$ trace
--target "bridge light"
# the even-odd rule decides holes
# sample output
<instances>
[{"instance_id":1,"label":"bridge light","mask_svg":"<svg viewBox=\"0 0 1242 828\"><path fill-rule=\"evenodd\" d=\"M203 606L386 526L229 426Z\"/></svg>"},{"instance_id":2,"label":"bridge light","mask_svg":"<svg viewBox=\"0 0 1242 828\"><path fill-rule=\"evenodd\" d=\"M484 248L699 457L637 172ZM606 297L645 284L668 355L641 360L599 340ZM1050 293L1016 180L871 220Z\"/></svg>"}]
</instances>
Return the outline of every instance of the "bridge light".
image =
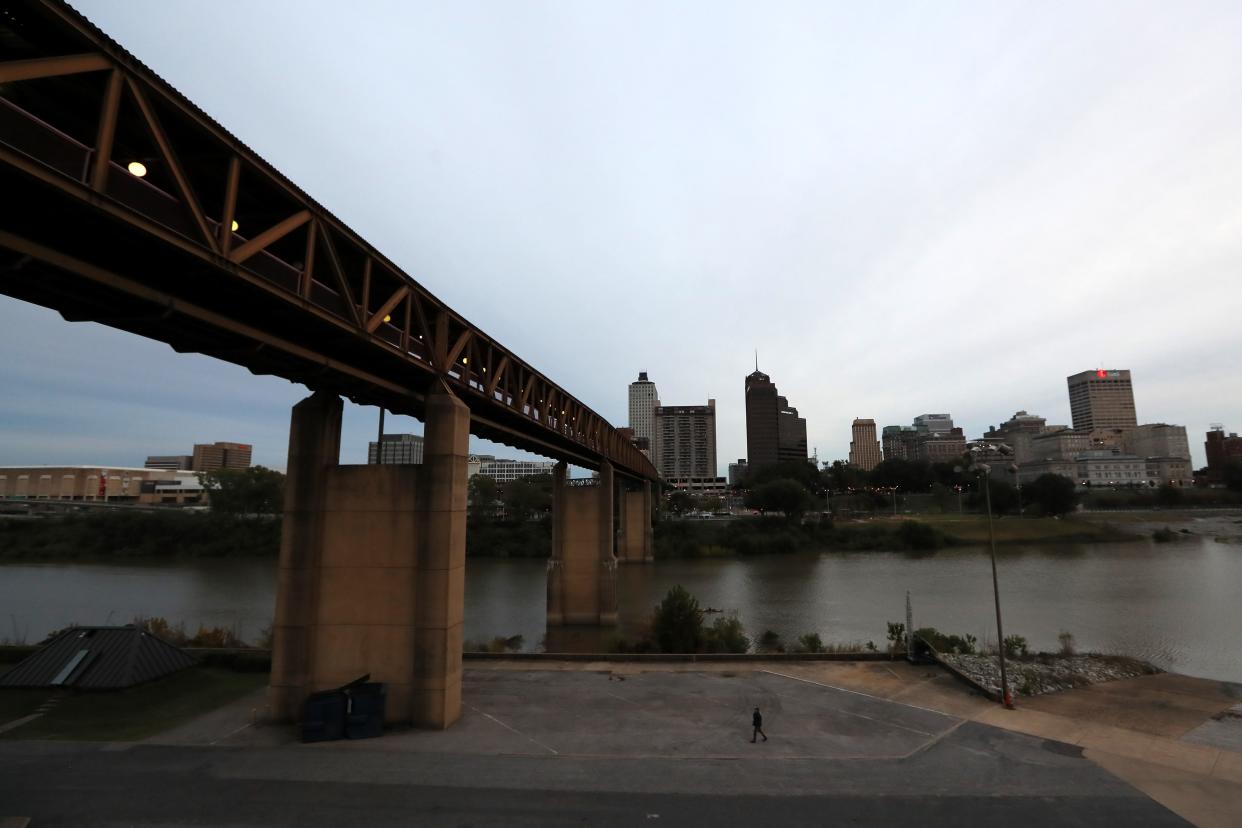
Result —
<instances>
[{"instance_id":1,"label":"bridge light","mask_svg":"<svg viewBox=\"0 0 1242 828\"><path fill-rule=\"evenodd\" d=\"M487 369L488 368L484 367L481 369L483 373L486 373L487 371Z\"/></svg>"},{"instance_id":2,"label":"bridge light","mask_svg":"<svg viewBox=\"0 0 1242 828\"><path fill-rule=\"evenodd\" d=\"M389 314L390 315L385 315L383 322L387 323L391 322L391 315Z\"/></svg>"},{"instance_id":3,"label":"bridge light","mask_svg":"<svg viewBox=\"0 0 1242 828\"><path fill-rule=\"evenodd\" d=\"M468 358L464 357L462 359L462 364L468 364Z\"/></svg>"},{"instance_id":4,"label":"bridge light","mask_svg":"<svg viewBox=\"0 0 1242 828\"><path fill-rule=\"evenodd\" d=\"M231 228L232 232L237 232L239 229L239 223L234 219L231 223Z\"/></svg>"},{"instance_id":5,"label":"bridge light","mask_svg":"<svg viewBox=\"0 0 1242 828\"><path fill-rule=\"evenodd\" d=\"M144 177L147 173L147 169L145 165L138 161L132 161L126 166L129 172L136 177Z\"/></svg>"}]
</instances>

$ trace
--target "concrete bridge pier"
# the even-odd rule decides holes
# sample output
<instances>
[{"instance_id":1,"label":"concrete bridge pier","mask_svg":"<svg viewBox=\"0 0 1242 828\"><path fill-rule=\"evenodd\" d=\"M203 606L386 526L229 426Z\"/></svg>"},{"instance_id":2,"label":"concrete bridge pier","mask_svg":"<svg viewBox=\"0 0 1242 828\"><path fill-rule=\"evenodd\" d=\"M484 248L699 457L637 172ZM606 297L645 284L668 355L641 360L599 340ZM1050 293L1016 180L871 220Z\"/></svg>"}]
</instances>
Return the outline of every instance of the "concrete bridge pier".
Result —
<instances>
[{"instance_id":1,"label":"concrete bridge pier","mask_svg":"<svg viewBox=\"0 0 1242 828\"><path fill-rule=\"evenodd\" d=\"M317 392L295 406L292 414L269 695L270 710L276 719L296 720L309 693L335 687L366 674L388 685L387 720L433 728L445 728L460 716L467 464L469 410L450 393L441 391L427 395L424 465L340 466L339 459L342 401L336 395Z\"/></svg>"},{"instance_id":2,"label":"concrete bridge pier","mask_svg":"<svg viewBox=\"0 0 1242 828\"><path fill-rule=\"evenodd\" d=\"M614 551L614 484L612 464L603 463L596 481L568 481L566 473L566 463L562 462L555 467L553 475L552 550L547 573L547 622L549 626L570 625L615 625L617 621L616 574L617 560Z\"/></svg>"},{"instance_id":3,"label":"concrete bridge pier","mask_svg":"<svg viewBox=\"0 0 1242 828\"><path fill-rule=\"evenodd\" d=\"M653 562L652 490L651 483L644 481L635 489L623 488L620 494L619 515L620 524L617 545L617 558L622 563Z\"/></svg>"}]
</instances>

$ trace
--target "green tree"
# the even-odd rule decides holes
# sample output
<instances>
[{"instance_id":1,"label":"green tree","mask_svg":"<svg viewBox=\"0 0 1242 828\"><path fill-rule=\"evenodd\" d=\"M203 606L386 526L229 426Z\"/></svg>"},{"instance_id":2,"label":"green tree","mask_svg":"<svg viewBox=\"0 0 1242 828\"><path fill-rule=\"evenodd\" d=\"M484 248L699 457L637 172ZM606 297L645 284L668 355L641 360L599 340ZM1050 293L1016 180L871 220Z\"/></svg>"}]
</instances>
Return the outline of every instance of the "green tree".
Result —
<instances>
[{"instance_id":1,"label":"green tree","mask_svg":"<svg viewBox=\"0 0 1242 828\"><path fill-rule=\"evenodd\" d=\"M1017 489L1007 481L993 477L990 482L990 495L993 514L998 515L1013 513L1018 511ZM980 477L977 486L969 493L968 502L970 507L981 512L985 511L987 502L987 495L984 490L985 481Z\"/></svg>"},{"instance_id":2,"label":"green tree","mask_svg":"<svg viewBox=\"0 0 1242 828\"><path fill-rule=\"evenodd\" d=\"M655 610L652 623L653 636L660 651L666 653L694 653L699 651L704 642L702 612L696 599L680 585L672 587Z\"/></svg>"},{"instance_id":3,"label":"green tree","mask_svg":"<svg viewBox=\"0 0 1242 828\"><path fill-rule=\"evenodd\" d=\"M1228 489L1235 491L1242 491L1242 462L1229 462L1225 467L1223 474L1223 479Z\"/></svg>"},{"instance_id":4,"label":"green tree","mask_svg":"<svg viewBox=\"0 0 1242 828\"><path fill-rule=\"evenodd\" d=\"M807 633L798 637L797 652L806 653L821 653L825 651L825 648L819 633Z\"/></svg>"},{"instance_id":5,"label":"green tree","mask_svg":"<svg viewBox=\"0 0 1242 828\"><path fill-rule=\"evenodd\" d=\"M695 501L694 497L684 490L678 489L674 489L668 496L667 500L669 509L676 515L681 515L693 510L695 507Z\"/></svg>"},{"instance_id":6,"label":"green tree","mask_svg":"<svg viewBox=\"0 0 1242 828\"><path fill-rule=\"evenodd\" d=\"M1073 511L1077 505L1078 497L1073 481L1061 475L1050 473L1044 473L1023 488L1024 497L1046 515L1062 515Z\"/></svg>"},{"instance_id":7,"label":"green tree","mask_svg":"<svg viewBox=\"0 0 1242 828\"><path fill-rule=\"evenodd\" d=\"M843 493L852 490L863 489L870 485L870 477L867 472L859 468L837 460L832 463L823 473L827 486L832 492Z\"/></svg>"},{"instance_id":8,"label":"green tree","mask_svg":"<svg viewBox=\"0 0 1242 828\"><path fill-rule=\"evenodd\" d=\"M1180 488L1170 483L1165 483L1158 488L1156 494L1156 502L1159 506L1167 508L1176 506L1182 503L1183 499L1183 493Z\"/></svg>"},{"instance_id":9,"label":"green tree","mask_svg":"<svg viewBox=\"0 0 1242 828\"><path fill-rule=\"evenodd\" d=\"M472 521L491 522L495 520L498 497L498 487L496 481L491 477L480 474L476 474L469 479L468 486L468 516Z\"/></svg>"},{"instance_id":10,"label":"green tree","mask_svg":"<svg viewBox=\"0 0 1242 828\"><path fill-rule=\"evenodd\" d=\"M706 632L705 643L707 652L718 653L747 653L751 644L750 638L745 635L744 628L739 618L734 613L728 616L717 618L712 625Z\"/></svg>"},{"instance_id":11,"label":"green tree","mask_svg":"<svg viewBox=\"0 0 1242 828\"><path fill-rule=\"evenodd\" d=\"M551 475L534 475L515 479L505 485L500 495L509 519L515 522L525 522L546 516L551 511L553 482Z\"/></svg>"},{"instance_id":12,"label":"green tree","mask_svg":"<svg viewBox=\"0 0 1242 828\"><path fill-rule=\"evenodd\" d=\"M801 483L790 479L778 479L763 483L748 492L745 499L746 506L764 513L771 512L781 512L792 522L798 522L801 518L814 504L814 498Z\"/></svg>"},{"instance_id":13,"label":"green tree","mask_svg":"<svg viewBox=\"0 0 1242 828\"><path fill-rule=\"evenodd\" d=\"M794 480L811 492L818 495L826 494L825 480L819 470L808 461L786 460L749 470L746 477L746 486L752 490L766 483L779 480Z\"/></svg>"},{"instance_id":14,"label":"green tree","mask_svg":"<svg viewBox=\"0 0 1242 828\"><path fill-rule=\"evenodd\" d=\"M225 469L198 473L197 477L208 496L212 511L225 514L240 515L266 515L277 514L283 511L284 474L261 466L253 466L243 470Z\"/></svg>"},{"instance_id":15,"label":"green tree","mask_svg":"<svg viewBox=\"0 0 1242 828\"><path fill-rule=\"evenodd\" d=\"M881 461L870 473L871 486L882 487L896 487L906 492L923 492L928 490L933 481L932 469L926 462L912 461L897 458Z\"/></svg>"},{"instance_id":16,"label":"green tree","mask_svg":"<svg viewBox=\"0 0 1242 828\"><path fill-rule=\"evenodd\" d=\"M905 634L906 630L904 622L890 622L887 622L887 638L889 645L890 659L897 650L899 646L904 646L905 642Z\"/></svg>"}]
</instances>

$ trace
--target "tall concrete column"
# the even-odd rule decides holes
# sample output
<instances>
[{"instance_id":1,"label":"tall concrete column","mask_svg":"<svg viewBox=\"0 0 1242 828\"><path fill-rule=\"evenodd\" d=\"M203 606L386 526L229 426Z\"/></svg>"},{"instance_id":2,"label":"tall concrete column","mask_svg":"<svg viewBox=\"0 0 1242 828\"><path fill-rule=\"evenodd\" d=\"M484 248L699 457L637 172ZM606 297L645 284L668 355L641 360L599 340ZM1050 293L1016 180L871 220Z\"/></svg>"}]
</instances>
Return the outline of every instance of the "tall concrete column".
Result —
<instances>
[{"instance_id":1,"label":"tall concrete column","mask_svg":"<svg viewBox=\"0 0 1242 828\"><path fill-rule=\"evenodd\" d=\"M468 407L444 388L429 394L426 401L424 449L418 504L418 545L415 612L417 630L413 670L412 720L417 727L446 728L461 715L461 693L469 435L470 415Z\"/></svg>"},{"instance_id":2,"label":"tall concrete column","mask_svg":"<svg viewBox=\"0 0 1242 828\"><path fill-rule=\"evenodd\" d=\"M615 625L617 621L615 540L613 526L613 471L610 464L604 462L597 481L584 481L581 485L567 481L562 462L554 472L553 501L553 548L548 567L548 624L553 625Z\"/></svg>"},{"instance_id":3,"label":"tall concrete column","mask_svg":"<svg viewBox=\"0 0 1242 828\"><path fill-rule=\"evenodd\" d=\"M551 505L551 521L552 547L550 556L547 562L547 598L546 623L550 626L559 626L565 623L563 602L564 586L564 547L562 523L562 516L566 513L565 496L567 465L562 461L554 465Z\"/></svg>"},{"instance_id":4,"label":"tall concrete column","mask_svg":"<svg viewBox=\"0 0 1242 828\"><path fill-rule=\"evenodd\" d=\"M272 667L268 698L271 715L280 720L297 719L313 673L311 661L318 602L318 575L322 549L326 470L338 463L343 402L335 395L317 392L294 406L291 422L277 588L276 612L273 627Z\"/></svg>"},{"instance_id":5,"label":"tall concrete column","mask_svg":"<svg viewBox=\"0 0 1242 828\"><path fill-rule=\"evenodd\" d=\"M626 489L621 492L620 509L620 534L618 542L618 560L623 563L649 562L653 560L653 541L651 484L644 481L639 488L632 490Z\"/></svg>"}]
</instances>

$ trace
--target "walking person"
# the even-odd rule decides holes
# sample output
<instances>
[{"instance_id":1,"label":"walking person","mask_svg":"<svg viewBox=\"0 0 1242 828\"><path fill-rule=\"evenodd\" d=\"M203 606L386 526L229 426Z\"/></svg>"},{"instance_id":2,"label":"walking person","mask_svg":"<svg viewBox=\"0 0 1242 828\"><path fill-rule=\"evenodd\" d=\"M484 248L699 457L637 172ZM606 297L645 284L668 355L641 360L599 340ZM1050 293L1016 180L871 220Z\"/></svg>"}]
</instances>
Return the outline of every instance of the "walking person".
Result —
<instances>
[{"instance_id":1,"label":"walking person","mask_svg":"<svg viewBox=\"0 0 1242 828\"><path fill-rule=\"evenodd\" d=\"M763 719L759 707L755 707L752 717L753 734L752 735L752 743L756 742L758 736L762 736L764 742L769 740L762 728Z\"/></svg>"}]
</instances>

